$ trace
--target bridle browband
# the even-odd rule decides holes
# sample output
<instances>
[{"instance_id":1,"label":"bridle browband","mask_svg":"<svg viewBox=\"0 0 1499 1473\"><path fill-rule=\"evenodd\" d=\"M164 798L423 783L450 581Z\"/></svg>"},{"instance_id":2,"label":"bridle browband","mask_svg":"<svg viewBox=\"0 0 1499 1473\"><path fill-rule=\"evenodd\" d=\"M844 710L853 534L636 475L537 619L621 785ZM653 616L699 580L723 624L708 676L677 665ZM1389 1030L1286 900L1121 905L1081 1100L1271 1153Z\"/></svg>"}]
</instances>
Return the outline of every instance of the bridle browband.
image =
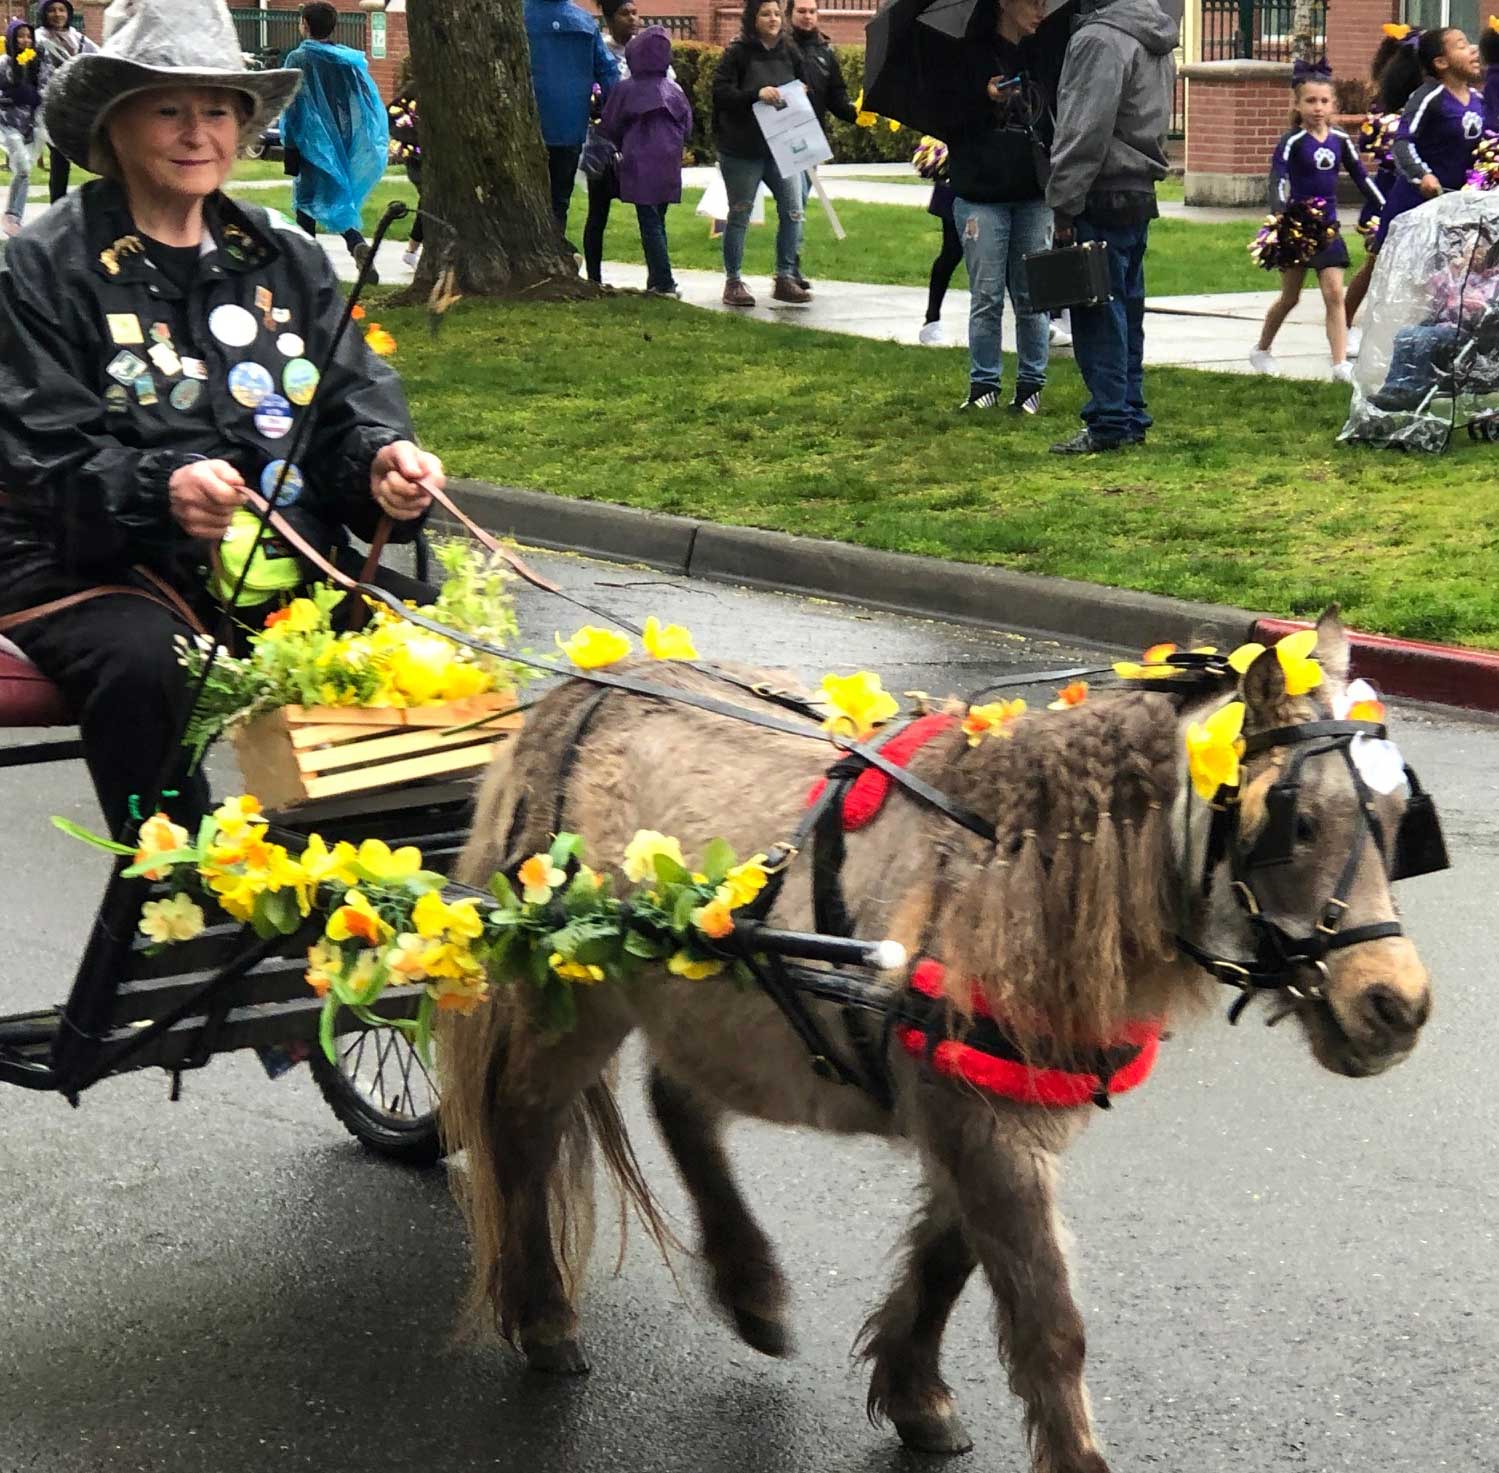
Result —
<instances>
[{"instance_id":1,"label":"bridle browband","mask_svg":"<svg viewBox=\"0 0 1499 1473\"><path fill-rule=\"evenodd\" d=\"M1370 721L1321 719L1253 734L1244 741L1245 759L1279 747L1297 747L1283 774L1266 795L1266 824L1252 842L1244 840L1237 791L1224 787L1215 795L1199 891L1201 900L1209 898L1220 863L1227 860L1231 893L1244 914L1257 943L1254 959L1233 959L1209 951L1179 931L1175 938L1178 948L1217 980L1242 992L1229 1010L1229 1020L1236 1023L1254 996L1263 991L1280 991L1293 1000L1325 1001L1326 958L1337 950L1405 934L1400 921L1393 919L1345 927L1350 892L1371 837L1392 881L1449 867L1435 811L1409 764L1404 768L1411 795L1393 849L1389 851L1372 792L1351 751L1356 738L1387 739L1384 724ZM1253 883L1256 870L1290 863L1294 854L1301 769L1309 759L1336 754L1345 764L1357 798L1357 817L1349 853L1310 935L1291 934L1269 917ZM1270 1021L1286 1014L1283 1008Z\"/></svg>"}]
</instances>

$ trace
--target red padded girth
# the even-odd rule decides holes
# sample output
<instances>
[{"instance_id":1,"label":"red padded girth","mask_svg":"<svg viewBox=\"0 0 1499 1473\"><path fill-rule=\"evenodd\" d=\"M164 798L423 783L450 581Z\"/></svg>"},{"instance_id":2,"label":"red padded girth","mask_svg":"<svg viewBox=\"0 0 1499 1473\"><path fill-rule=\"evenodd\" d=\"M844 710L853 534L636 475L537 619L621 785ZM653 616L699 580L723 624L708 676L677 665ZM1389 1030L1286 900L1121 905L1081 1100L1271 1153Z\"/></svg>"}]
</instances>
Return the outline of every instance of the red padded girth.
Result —
<instances>
[{"instance_id":1,"label":"red padded girth","mask_svg":"<svg viewBox=\"0 0 1499 1473\"><path fill-rule=\"evenodd\" d=\"M1088 1104L1105 1091L1097 1074L1036 1066L996 1057L957 1041L939 1041L929 1055L936 1072L1017 1102L1053 1108L1072 1108ZM1129 1023L1110 1047L1135 1047L1136 1055L1109 1078L1106 1091L1109 1096L1125 1093L1143 1083L1152 1071L1157 1056L1161 1030L1158 1022ZM941 963L928 958L916 963L909 986L929 998L942 997L944 969ZM928 1054L928 1034L912 1025L895 1029L900 1044L914 1058ZM974 1013L985 1018L994 1016L981 997L974 995L972 1003Z\"/></svg>"}]
</instances>

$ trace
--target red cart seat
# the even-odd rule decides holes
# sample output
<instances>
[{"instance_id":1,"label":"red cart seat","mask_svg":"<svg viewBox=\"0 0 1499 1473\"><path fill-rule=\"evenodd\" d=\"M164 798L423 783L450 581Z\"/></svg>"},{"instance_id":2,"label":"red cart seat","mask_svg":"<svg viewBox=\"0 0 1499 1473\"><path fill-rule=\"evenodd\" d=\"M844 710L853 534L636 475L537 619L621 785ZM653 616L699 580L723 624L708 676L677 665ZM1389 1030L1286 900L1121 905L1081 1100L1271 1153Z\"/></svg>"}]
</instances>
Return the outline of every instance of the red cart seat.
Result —
<instances>
[{"instance_id":1,"label":"red cart seat","mask_svg":"<svg viewBox=\"0 0 1499 1473\"><path fill-rule=\"evenodd\" d=\"M0 728L61 726L72 724L72 719L60 690L38 670L14 644L0 634Z\"/></svg>"}]
</instances>

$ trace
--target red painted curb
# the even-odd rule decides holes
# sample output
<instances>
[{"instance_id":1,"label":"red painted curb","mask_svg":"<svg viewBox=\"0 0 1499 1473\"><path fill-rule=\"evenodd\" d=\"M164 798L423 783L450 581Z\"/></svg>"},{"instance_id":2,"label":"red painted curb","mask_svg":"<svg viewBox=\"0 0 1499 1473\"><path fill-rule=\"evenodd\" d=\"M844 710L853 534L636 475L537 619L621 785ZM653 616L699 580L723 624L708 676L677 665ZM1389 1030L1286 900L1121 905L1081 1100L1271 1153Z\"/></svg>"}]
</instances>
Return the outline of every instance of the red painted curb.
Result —
<instances>
[{"instance_id":1,"label":"red painted curb","mask_svg":"<svg viewBox=\"0 0 1499 1473\"><path fill-rule=\"evenodd\" d=\"M1350 631L1354 674L1369 679L1387 695L1499 713L1499 652L1463 648ZM1252 638L1268 645L1288 633L1311 626L1306 622L1264 617L1256 622Z\"/></svg>"}]
</instances>

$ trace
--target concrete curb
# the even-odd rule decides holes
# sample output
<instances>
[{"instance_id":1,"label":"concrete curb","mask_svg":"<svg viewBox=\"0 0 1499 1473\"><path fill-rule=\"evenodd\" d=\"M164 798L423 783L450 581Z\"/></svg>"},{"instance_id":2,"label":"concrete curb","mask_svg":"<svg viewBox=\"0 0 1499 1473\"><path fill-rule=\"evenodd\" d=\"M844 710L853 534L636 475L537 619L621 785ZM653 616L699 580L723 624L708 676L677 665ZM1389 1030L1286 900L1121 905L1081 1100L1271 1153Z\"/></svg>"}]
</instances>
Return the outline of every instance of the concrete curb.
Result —
<instances>
[{"instance_id":1,"label":"concrete curb","mask_svg":"<svg viewBox=\"0 0 1499 1473\"><path fill-rule=\"evenodd\" d=\"M878 609L989 628L1007 628L1132 651L1158 641L1231 647L1252 638L1267 643L1307 624L1233 608L1073 581L746 528L470 481L457 481L450 488L475 522L534 546L637 562L679 575L847 601ZM1354 669L1389 695L1499 713L1499 654L1354 632Z\"/></svg>"}]
</instances>

